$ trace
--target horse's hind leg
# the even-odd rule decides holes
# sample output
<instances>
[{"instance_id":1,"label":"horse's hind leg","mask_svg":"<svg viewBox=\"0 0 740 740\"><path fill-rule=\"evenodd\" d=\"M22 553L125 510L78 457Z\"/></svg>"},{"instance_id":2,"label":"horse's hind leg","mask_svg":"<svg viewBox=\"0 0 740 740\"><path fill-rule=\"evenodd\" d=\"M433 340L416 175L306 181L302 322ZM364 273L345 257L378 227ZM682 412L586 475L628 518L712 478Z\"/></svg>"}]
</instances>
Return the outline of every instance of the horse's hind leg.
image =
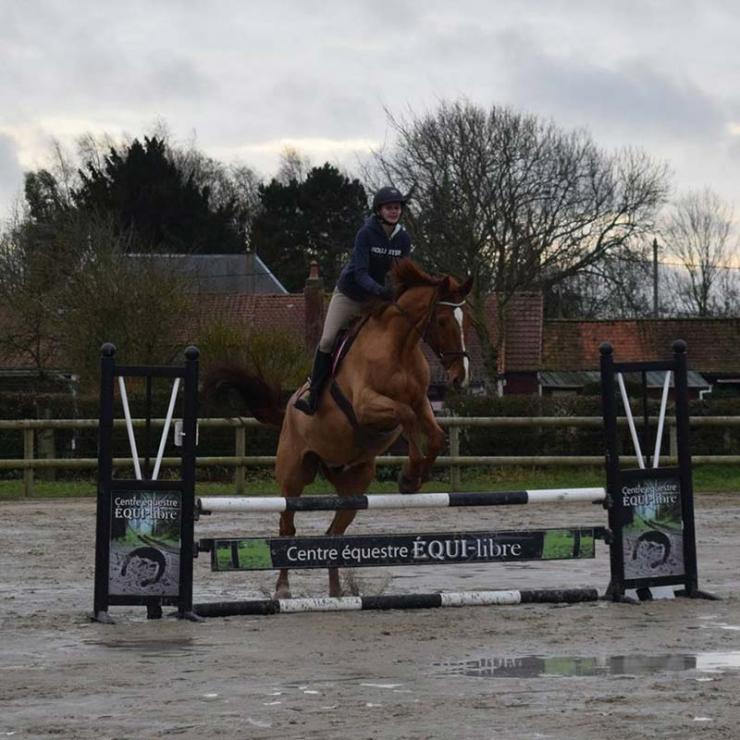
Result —
<instances>
[{"instance_id":1,"label":"horse's hind leg","mask_svg":"<svg viewBox=\"0 0 740 740\"><path fill-rule=\"evenodd\" d=\"M286 499L300 496L305 486L314 480L318 466L318 460L312 455L305 455L301 462L287 470L281 466L277 468L278 481L281 487L282 494ZM294 521L295 511L285 511L280 514L279 531L279 536L291 537L295 535L295 528ZM274 599L288 598L291 596L288 573L288 569L281 569L276 583Z\"/></svg>"},{"instance_id":2,"label":"horse's hind leg","mask_svg":"<svg viewBox=\"0 0 740 740\"><path fill-rule=\"evenodd\" d=\"M345 496L360 495L365 493L375 474L375 466L374 461L360 465L351 467L339 473L328 473L327 476L339 495ZM357 510L337 510L327 532L327 536L341 536L356 517ZM342 591L338 568L329 568L329 595L333 597L342 596Z\"/></svg>"},{"instance_id":3,"label":"horse's hind leg","mask_svg":"<svg viewBox=\"0 0 740 740\"><path fill-rule=\"evenodd\" d=\"M278 579L275 588L274 598L279 599L290 598L291 596L288 573L288 569L280 569ZM280 514L279 531L280 536L292 537L295 533L294 518L295 512L291 511L285 511ZM291 494L284 492L283 495L289 497ZM299 496L301 492L291 495L295 496Z\"/></svg>"}]
</instances>

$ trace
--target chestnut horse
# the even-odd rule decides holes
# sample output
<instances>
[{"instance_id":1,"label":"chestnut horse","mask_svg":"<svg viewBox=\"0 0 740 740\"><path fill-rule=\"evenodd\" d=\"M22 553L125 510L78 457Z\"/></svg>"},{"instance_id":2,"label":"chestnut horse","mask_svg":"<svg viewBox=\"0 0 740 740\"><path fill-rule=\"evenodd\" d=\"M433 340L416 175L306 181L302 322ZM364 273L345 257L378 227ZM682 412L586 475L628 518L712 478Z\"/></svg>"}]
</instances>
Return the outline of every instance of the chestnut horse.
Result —
<instances>
[{"instance_id":1,"label":"chestnut horse","mask_svg":"<svg viewBox=\"0 0 740 740\"><path fill-rule=\"evenodd\" d=\"M465 330L468 324L465 301L473 279L461 283L451 276L430 276L408 258L396 263L392 269L396 301L373 306L333 377L329 379L315 415L309 416L293 408L293 403L305 388L298 389L285 406L279 400L279 391L259 377L234 366L215 368L206 375L204 390L207 398L230 388L236 391L254 416L265 423L281 426L275 469L276 478L284 497L299 497L305 486L313 481L319 469L341 496L364 495L375 475L375 458L386 451L402 434L408 443L408 456L398 480L401 493L416 493L430 477L432 466L444 443L444 433L435 419L427 394L431 372L420 343L425 342L440 359L450 384L466 385L469 378L469 361L465 346ZM337 510L326 535L342 535L356 515L356 510ZM294 511L281 512L279 531L281 536L294 536ZM288 570L281 570L276 586L276 598L290 597ZM342 595L337 568L329 568L329 595Z\"/></svg>"}]
</instances>

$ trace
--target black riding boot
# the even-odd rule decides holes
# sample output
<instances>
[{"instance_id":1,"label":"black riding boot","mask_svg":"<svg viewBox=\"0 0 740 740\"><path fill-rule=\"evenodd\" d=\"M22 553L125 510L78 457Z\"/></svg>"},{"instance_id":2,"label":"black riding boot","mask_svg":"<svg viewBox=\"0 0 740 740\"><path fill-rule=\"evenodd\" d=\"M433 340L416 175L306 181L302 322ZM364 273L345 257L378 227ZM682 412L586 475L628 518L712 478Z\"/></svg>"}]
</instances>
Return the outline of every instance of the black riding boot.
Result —
<instances>
[{"instance_id":1,"label":"black riding boot","mask_svg":"<svg viewBox=\"0 0 740 740\"><path fill-rule=\"evenodd\" d=\"M332 361L331 354L317 350L315 355L313 367L310 378L310 385L307 396L306 393L295 401L294 407L308 415L312 415L316 412L322 389L325 382L330 373Z\"/></svg>"}]
</instances>

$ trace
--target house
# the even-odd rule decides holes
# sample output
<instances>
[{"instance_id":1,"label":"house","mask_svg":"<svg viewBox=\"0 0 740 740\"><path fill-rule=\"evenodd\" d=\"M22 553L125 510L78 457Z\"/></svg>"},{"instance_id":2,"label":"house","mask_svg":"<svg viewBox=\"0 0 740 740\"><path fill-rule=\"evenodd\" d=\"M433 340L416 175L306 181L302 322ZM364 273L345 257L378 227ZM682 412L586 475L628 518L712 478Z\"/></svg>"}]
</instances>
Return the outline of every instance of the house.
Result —
<instances>
[{"instance_id":1,"label":"house","mask_svg":"<svg viewBox=\"0 0 740 740\"><path fill-rule=\"evenodd\" d=\"M504 395L537 393L547 395L580 393L599 382L600 343L609 340L619 361L636 361L671 357L671 343L680 337L687 342L689 350L689 386L694 396L718 386L740 389L740 320L716 319L682 319L598 321L545 320L543 296L538 292L520 292L510 299L507 308L506 331L498 358L499 388ZM256 329L280 329L293 333L311 352L318 342L329 297L318 272L318 265L313 262L303 293L274 295L208 294L200 296L201 315L205 317L217 315ZM477 334L471 330L467 349L471 360L471 385L474 391L483 388L485 376L483 354ZM433 352L427 346L425 350L432 372L431 400L443 400L446 391L444 370ZM497 301L493 295L486 300L487 325L492 342L497 340ZM648 387L662 388L662 375L648 378Z\"/></svg>"},{"instance_id":2,"label":"house","mask_svg":"<svg viewBox=\"0 0 740 740\"><path fill-rule=\"evenodd\" d=\"M581 393L598 381L600 343L610 341L618 361L640 361L670 356L672 342L680 337L688 344L689 384L694 396L718 388L740 393L740 319L651 319L608 321L545 320L542 293L522 292L514 295L507 304L506 329L498 359L498 387L503 394L564 394ZM270 331L278 329L293 334L311 353L319 340L329 296L314 261L311 266L303 292L289 295L256 254L237 255L159 255L145 257L166 262L172 269L193 276L198 294L198 316L194 326L183 326L183 340L189 342L198 337L199 329L215 317L244 328ZM471 361L471 385L474 390L483 388L486 376L480 342L475 332L470 331L468 349ZM435 355L426 348L432 374L430 397L434 400L443 399L446 391L443 369ZM497 341L497 302L494 295L486 300L487 327L492 341ZM0 359L0 368L14 372L22 368L9 357ZM649 385L661 386L662 378L648 378Z\"/></svg>"},{"instance_id":3,"label":"house","mask_svg":"<svg viewBox=\"0 0 740 740\"><path fill-rule=\"evenodd\" d=\"M499 359L499 373L502 378L501 389L504 395L537 393L538 389L537 373L541 367L543 339L544 298L541 292L521 292L513 295L507 304L506 331ZM494 295L487 299L486 312L488 325L492 335L492 341L496 341L496 319L497 303Z\"/></svg>"},{"instance_id":4,"label":"house","mask_svg":"<svg viewBox=\"0 0 740 740\"><path fill-rule=\"evenodd\" d=\"M217 315L229 322L259 330L278 329L292 333L298 338L303 338L308 351L312 352L319 340L329 299L316 262L312 262L303 293L299 294L264 295L230 294L202 294L199 298L201 320ZM537 375L540 365L542 338L543 297L539 292L517 293L511 300L508 307L507 333L499 359L499 371L502 376L501 382L506 393L537 393ZM483 354L476 332L470 331L468 349L471 362L471 386L483 387L484 371ZM438 359L429 347L424 348L432 373L430 396L434 401L442 399L446 391L445 372ZM487 325L492 340L496 342L496 297L488 297L486 304Z\"/></svg>"},{"instance_id":5,"label":"house","mask_svg":"<svg viewBox=\"0 0 740 740\"><path fill-rule=\"evenodd\" d=\"M740 390L740 319L717 319L694 318L690 319L655 319L583 321L579 320L544 320L543 346L541 370L539 374L540 392L544 394L577 393L599 380L600 345L607 340L613 347L615 359L621 362L641 361L651 359L671 359L671 345L677 338L686 341L689 372L689 387L693 397L718 387ZM648 386L657 392L662 385L662 377L648 377Z\"/></svg>"}]
</instances>

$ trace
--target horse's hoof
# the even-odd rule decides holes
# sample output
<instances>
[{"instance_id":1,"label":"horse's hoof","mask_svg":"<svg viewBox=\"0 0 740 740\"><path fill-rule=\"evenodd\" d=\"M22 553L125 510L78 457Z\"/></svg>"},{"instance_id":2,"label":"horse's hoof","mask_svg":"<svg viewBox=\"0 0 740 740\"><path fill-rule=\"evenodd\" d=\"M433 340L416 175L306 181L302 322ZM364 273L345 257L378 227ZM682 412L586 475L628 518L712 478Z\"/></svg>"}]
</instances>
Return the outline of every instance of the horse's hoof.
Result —
<instances>
[{"instance_id":1,"label":"horse's hoof","mask_svg":"<svg viewBox=\"0 0 740 740\"><path fill-rule=\"evenodd\" d=\"M278 600L281 599L287 599L291 598L291 592L289 588L285 587L281 587L275 590L274 599Z\"/></svg>"},{"instance_id":2,"label":"horse's hoof","mask_svg":"<svg viewBox=\"0 0 740 740\"><path fill-rule=\"evenodd\" d=\"M419 478L413 479L408 478L401 473L398 478L398 484L399 492L403 494L410 494L418 492L421 486L421 481Z\"/></svg>"}]
</instances>

